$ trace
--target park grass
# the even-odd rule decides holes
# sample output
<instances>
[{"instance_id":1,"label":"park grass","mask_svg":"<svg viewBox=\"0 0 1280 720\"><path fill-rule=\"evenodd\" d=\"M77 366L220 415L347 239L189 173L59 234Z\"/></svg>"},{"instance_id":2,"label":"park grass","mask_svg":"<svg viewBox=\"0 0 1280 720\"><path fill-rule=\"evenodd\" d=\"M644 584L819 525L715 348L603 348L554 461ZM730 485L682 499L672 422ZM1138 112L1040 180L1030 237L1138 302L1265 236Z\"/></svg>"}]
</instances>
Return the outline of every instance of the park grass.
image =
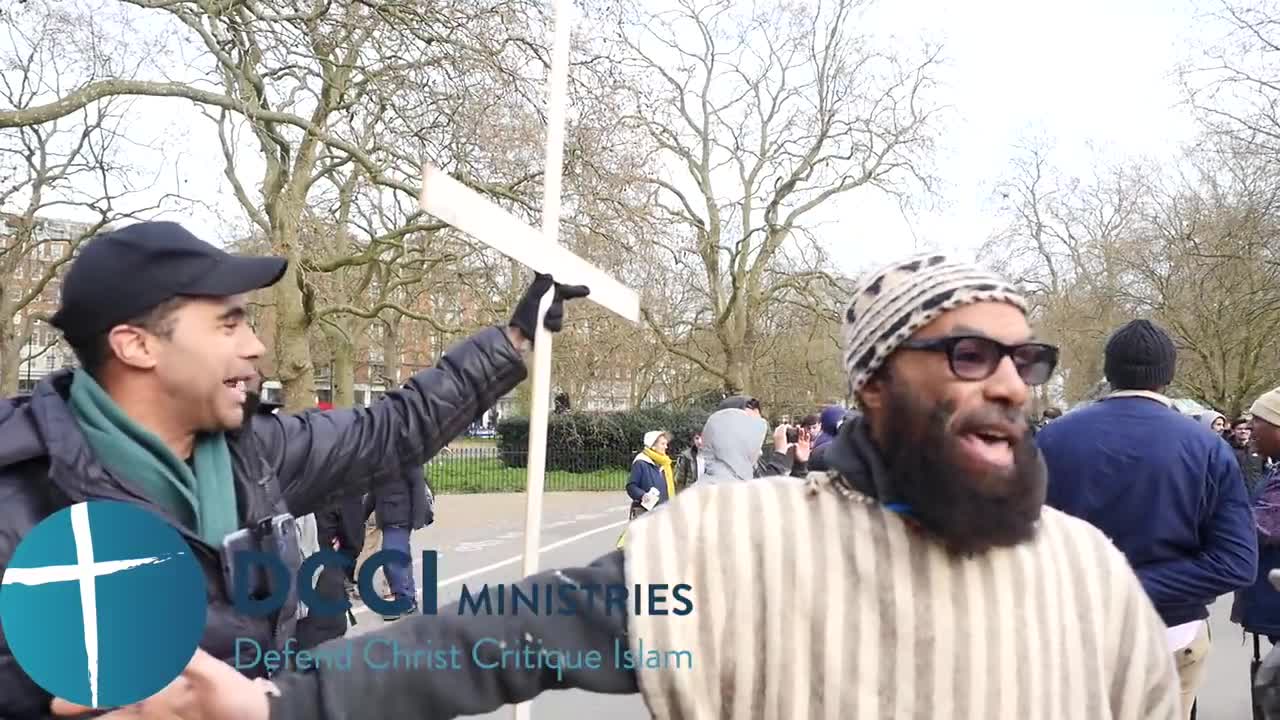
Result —
<instances>
[{"instance_id":1,"label":"park grass","mask_svg":"<svg viewBox=\"0 0 1280 720\"><path fill-rule=\"evenodd\" d=\"M527 468L506 467L498 458L450 460L446 457L433 461L428 467L428 481L435 494L491 493L502 492L524 492L526 488ZM547 471L545 489L549 492L576 491L624 492L628 474L628 470L614 468L585 473L573 473L562 471Z\"/></svg>"},{"instance_id":2,"label":"park grass","mask_svg":"<svg viewBox=\"0 0 1280 720\"><path fill-rule=\"evenodd\" d=\"M449 447L464 447L468 448L479 447L497 448L497 443L495 438L462 437L454 440L449 443Z\"/></svg>"}]
</instances>

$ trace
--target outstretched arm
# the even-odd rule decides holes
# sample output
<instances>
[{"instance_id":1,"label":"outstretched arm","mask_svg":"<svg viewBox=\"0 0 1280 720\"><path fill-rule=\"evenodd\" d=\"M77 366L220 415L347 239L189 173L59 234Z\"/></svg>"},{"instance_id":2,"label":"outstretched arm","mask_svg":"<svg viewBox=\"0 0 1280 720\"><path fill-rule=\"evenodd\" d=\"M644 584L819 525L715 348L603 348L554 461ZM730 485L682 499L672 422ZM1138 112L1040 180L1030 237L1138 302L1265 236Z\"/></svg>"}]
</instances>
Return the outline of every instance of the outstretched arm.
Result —
<instances>
[{"instance_id":1,"label":"outstretched arm","mask_svg":"<svg viewBox=\"0 0 1280 720\"><path fill-rule=\"evenodd\" d=\"M405 720L441 720L489 712L506 705L531 700L545 690L577 688L599 693L628 694L639 692L635 672L614 662L615 642L627 647L625 602L610 608L596 592L594 601L583 601L575 614L459 614L458 605L442 608L438 616L412 616L373 633L330 641L310 650L311 658L341 657L350 648L351 665L317 660L313 670L280 674L272 683L248 679L223 662L199 650L182 675L161 692L135 706L106 714L101 720L363 720L375 706L377 715ZM552 585L557 596L576 588L575 598L592 597L582 590L592 585L625 587L622 551L614 551L586 567L540 573L517 584L527 597L535 595L534 588ZM557 671L553 661L527 662L525 648L570 657ZM88 710L59 700L52 707L58 717L76 716ZM576 660L590 651L601 656L597 668Z\"/></svg>"},{"instance_id":2,"label":"outstretched arm","mask_svg":"<svg viewBox=\"0 0 1280 720\"><path fill-rule=\"evenodd\" d=\"M265 455L283 484L282 491L290 512L297 516L317 511L336 503L343 494L359 492L380 475L397 473L404 466L420 466L526 377L527 371L520 350L526 349L535 335L540 301L554 288L553 299L541 323L550 333L562 329L565 301L588 296L589 288L560 284L547 274L537 274L517 306L507 328L487 328L447 350L436 366L414 375L404 387L385 396L372 407L293 416L257 417L252 428L264 446Z\"/></svg>"},{"instance_id":3,"label":"outstretched arm","mask_svg":"<svg viewBox=\"0 0 1280 720\"><path fill-rule=\"evenodd\" d=\"M298 516L330 507L343 493L363 491L370 479L385 474L398 474L404 466L420 466L527 376L524 360L511 339L519 337L519 330L487 328L448 349L436 366L415 374L401 389L388 393L373 406L294 415L255 416L252 429L262 443L265 456L280 481L289 511Z\"/></svg>"},{"instance_id":4,"label":"outstretched arm","mask_svg":"<svg viewBox=\"0 0 1280 720\"><path fill-rule=\"evenodd\" d=\"M639 692L635 672L615 662L615 645L626 648L626 608L607 606L601 592L571 591L570 587L625 587L622 551L615 551L582 568L549 571L530 576L516 586L528 596L546 593L548 585L557 598L568 592L581 601L576 613L463 614L458 603L441 609L438 616L413 616L380 631L323 644L315 651L318 655L350 643L353 660L351 669L325 669L282 675L276 682L282 695L272 700L271 720L357 720L368 716L370 702L377 701L379 715L407 720L442 720L491 712L503 706L531 700L546 690L577 688L599 693L628 694ZM393 650L408 656L421 649L436 650L431 667L392 666Z\"/></svg>"}]
</instances>

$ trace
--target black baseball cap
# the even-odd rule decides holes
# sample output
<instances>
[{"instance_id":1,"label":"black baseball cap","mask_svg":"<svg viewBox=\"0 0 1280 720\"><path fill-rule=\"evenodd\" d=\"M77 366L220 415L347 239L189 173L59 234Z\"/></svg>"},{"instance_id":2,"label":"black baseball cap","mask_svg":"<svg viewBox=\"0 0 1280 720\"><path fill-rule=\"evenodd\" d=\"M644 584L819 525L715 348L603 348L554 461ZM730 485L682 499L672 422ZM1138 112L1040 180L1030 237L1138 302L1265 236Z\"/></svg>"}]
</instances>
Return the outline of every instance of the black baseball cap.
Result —
<instances>
[{"instance_id":1,"label":"black baseball cap","mask_svg":"<svg viewBox=\"0 0 1280 720\"><path fill-rule=\"evenodd\" d=\"M718 407L718 410L733 409L748 409L760 411L761 407L760 402L754 397L747 395L735 395L725 398Z\"/></svg>"},{"instance_id":2,"label":"black baseball cap","mask_svg":"<svg viewBox=\"0 0 1280 720\"><path fill-rule=\"evenodd\" d=\"M138 223L98 235L85 242L63 279L60 307L50 321L70 340L86 339L132 319L165 302L179 296L225 297L246 293L273 285L282 277L287 267L287 260L275 257L256 257L230 254L200 239L176 222L159 221Z\"/></svg>"}]
</instances>

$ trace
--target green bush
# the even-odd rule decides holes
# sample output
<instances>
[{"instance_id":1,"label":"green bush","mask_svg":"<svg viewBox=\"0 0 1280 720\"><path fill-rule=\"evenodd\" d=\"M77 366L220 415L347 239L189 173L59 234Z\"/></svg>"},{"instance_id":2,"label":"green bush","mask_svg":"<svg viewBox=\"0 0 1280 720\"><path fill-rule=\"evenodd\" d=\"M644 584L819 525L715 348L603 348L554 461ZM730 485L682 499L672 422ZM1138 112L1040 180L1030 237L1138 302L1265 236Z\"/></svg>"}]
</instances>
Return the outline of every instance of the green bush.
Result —
<instances>
[{"instance_id":1,"label":"green bush","mask_svg":"<svg viewBox=\"0 0 1280 720\"><path fill-rule=\"evenodd\" d=\"M593 472L608 468L628 468L636 455L642 449L644 433L653 430L666 430L674 436L667 453L673 458L687 448L692 434L702 428L709 413L706 409L682 409L654 408L634 411L595 413L569 413L553 416L549 419L547 445L547 470L560 470L572 472ZM499 453L504 464L510 467L526 467L530 419L517 417L500 421L497 428Z\"/></svg>"}]
</instances>

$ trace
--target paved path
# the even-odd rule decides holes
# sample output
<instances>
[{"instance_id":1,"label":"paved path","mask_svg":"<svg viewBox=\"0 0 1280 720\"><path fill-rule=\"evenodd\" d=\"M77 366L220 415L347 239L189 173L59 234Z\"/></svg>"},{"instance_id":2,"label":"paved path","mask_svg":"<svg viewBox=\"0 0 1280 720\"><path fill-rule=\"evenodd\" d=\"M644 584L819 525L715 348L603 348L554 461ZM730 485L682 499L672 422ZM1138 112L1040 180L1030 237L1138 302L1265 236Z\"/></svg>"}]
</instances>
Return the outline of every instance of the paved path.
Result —
<instances>
[{"instance_id":1,"label":"paved path","mask_svg":"<svg viewBox=\"0 0 1280 720\"><path fill-rule=\"evenodd\" d=\"M438 600L440 608L457 601L463 581L473 589L484 583L509 583L522 578L525 496L521 494L448 495L437 497L437 522L413 534L414 557L424 549L438 550ZM585 565L614 549L626 520L629 501L621 492L549 493L544 496L540 565L542 569ZM611 720L644 720L651 717L638 695L614 696L571 690L546 693L533 702L531 720L548 720L564 718L607 718ZM366 611L357 613L358 624L348 632L349 637L386 626L382 619ZM495 720L508 720L514 717L514 705L493 713L477 717ZM420 570L415 571L415 583L421 583Z\"/></svg>"},{"instance_id":2,"label":"paved path","mask_svg":"<svg viewBox=\"0 0 1280 720\"><path fill-rule=\"evenodd\" d=\"M1243 637L1240 627L1229 622L1231 597L1224 597L1213 606L1211 620L1212 646L1205 678L1198 704L1197 720L1252 720L1249 671L1253 653L1252 636ZM1263 637L1260 649L1264 657L1271 647Z\"/></svg>"},{"instance_id":3,"label":"paved path","mask_svg":"<svg viewBox=\"0 0 1280 720\"><path fill-rule=\"evenodd\" d=\"M472 586L517 581L521 576L525 498L517 494L442 496L438 498L437 523L414 534L414 551L431 548L439 550L439 603L442 607L457 600L462 581ZM613 549L626 517L627 499L620 493L551 493L545 496L540 568L583 566ZM1231 599L1227 597L1215 604L1211 621L1213 643L1196 720L1251 720L1248 671L1253 647L1229 621ZM638 696L608 696L570 690L546 693L533 703L533 720L604 717L610 720L640 720L650 717ZM380 618L366 611L357 614L358 625L349 632L352 636L385 626ZM481 717L491 720L513 718L511 707ZM1263 640L1263 654L1270 648Z\"/></svg>"}]
</instances>

